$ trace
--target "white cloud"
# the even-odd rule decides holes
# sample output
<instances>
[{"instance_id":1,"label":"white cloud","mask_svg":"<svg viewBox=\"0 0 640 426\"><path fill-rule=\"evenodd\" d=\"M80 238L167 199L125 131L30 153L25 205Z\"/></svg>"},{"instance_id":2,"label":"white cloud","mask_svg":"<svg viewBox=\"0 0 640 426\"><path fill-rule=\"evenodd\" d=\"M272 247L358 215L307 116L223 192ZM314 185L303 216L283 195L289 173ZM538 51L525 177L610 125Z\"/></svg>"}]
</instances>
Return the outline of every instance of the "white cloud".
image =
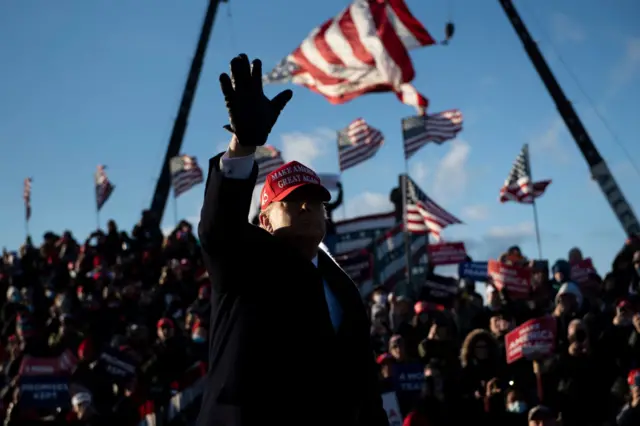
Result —
<instances>
[{"instance_id":1,"label":"white cloud","mask_svg":"<svg viewBox=\"0 0 640 426\"><path fill-rule=\"evenodd\" d=\"M551 17L551 30L555 41L560 43L567 42L571 42L578 43L584 41L587 37L586 32L580 24L565 14L561 13L554 13Z\"/></svg>"},{"instance_id":2,"label":"white cloud","mask_svg":"<svg viewBox=\"0 0 640 426\"><path fill-rule=\"evenodd\" d=\"M462 211L462 215L465 219L469 220L478 221L482 221L487 219L489 215L489 208L485 205L479 204L477 205L471 205L463 207Z\"/></svg>"},{"instance_id":3,"label":"white cloud","mask_svg":"<svg viewBox=\"0 0 640 426\"><path fill-rule=\"evenodd\" d=\"M290 133L281 134L282 146L282 153L285 161L298 161L313 169L313 161L326 154L331 142L335 142L335 132L325 129L319 129L311 133L294 132Z\"/></svg>"},{"instance_id":4,"label":"white cloud","mask_svg":"<svg viewBox=\"0 0 640 426\"><path fill-rule=\"evenodd\" d=\"M562 138L563 133L567 132L566 127L562 119L558 117L554 119L544 131L532 139L531 144L531 152L534 154L541 154L541 157L550 158L554 161L565 164L569 162L571 157ZM535 165L533 165L531 169L535 169Z\"/></svg>"},{"instance_id":5,"label":"white cloud","mask_svg":"<svg viewBox=\"0 0 640 426\"><path fill-rule=\"evenodd\" d=\"M629 84L640 75L640 37L633 37L626 40L625 52L620 61L613 65L610 72L610 82L609 87L605 96L610 99L624 89Z\"/></svg>"},{"instance_id":6,"label":"white cloud","mask_svg":"<svg viewBox=\"0 0 640 426\"><path fill-rule=\"evenodd\" d=\"M372 214L389 212L394 210L394 207L389 198L389 194L368 192L363 192L354 197L347 199L344 204L335 211L333 215L333 220L338 220Z\"/></svg>"},{"instance_id":7,"label":"white cloud","mask_svg":"<svg viewBox=\"0 0 640 426\"><path fill-rule=\"evenodd\" d=\"M412 178L422 186L431 175L431 170L427 166L425 162L421 161L415 161L410 167L410 174Z\"/></svg>"},{"instance_id":8,"label":"white cloud","mask_svg":"<svg viewBox=\"0 0 640 426\"><path fill-rule=\"evenodd\" d=\"M513 238L520 239L524 237L529 237L535 235L535 228L533 223L529 221L514 225L502 226L495 226L488 229L487 236L493 238Z\"/></svg>"},{"instance_id":9,"label":"white cloud","mask_svg":"<svg viewBox=\"0 0 640 426\"><path fill-rule=\"evenodd\" d=\"M468 161L470 150L469 144L462 140L458 139L452 142L449 152L445 155L436 168L432 191L436 200L454 199L464 194L467 187L468 179L467 161Z\"/></svg>"},{"instance_id":10,"label":"white cloud","mask_svg":"<svg viewBox=\"0 0 640 426\"><path fill-rule=\"evenodd\" d=\"M535 228L532 221L519 223L514 225L498 226L491 227L481 236L470 235L467 230L458 233L457 238L451 237L464 242L468 252L472 258L479 261L481 260L496 259L510 247L516 245L520 245L532 239L535 235Z\"/></svg>"}]
</instances>

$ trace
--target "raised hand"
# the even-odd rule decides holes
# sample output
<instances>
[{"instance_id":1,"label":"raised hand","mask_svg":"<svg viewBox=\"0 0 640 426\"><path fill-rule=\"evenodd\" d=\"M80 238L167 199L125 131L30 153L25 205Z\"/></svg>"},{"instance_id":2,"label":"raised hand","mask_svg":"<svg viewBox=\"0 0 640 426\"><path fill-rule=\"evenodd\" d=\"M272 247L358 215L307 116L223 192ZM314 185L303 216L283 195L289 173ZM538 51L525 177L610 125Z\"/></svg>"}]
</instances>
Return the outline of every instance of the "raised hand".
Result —
<instances>
[{"instance_id":1,"label":"raised hand","mask_svg":"<svg viewBox=\"0 0 640 426\"><path fill-rule=\"evenodd\" d=\"M247 146L260 146L265 144L268 136L280 113L291 98L293 94L291 90L285 90L270 100L264 95L262 83L262 67L260 59L256 59L250 64L247 55L241 54L230 61L231 77L225 73L221 74L219 80L229 115L230 124L223 127L235 135L240 145Z\"/></svg>"}]
</instances>

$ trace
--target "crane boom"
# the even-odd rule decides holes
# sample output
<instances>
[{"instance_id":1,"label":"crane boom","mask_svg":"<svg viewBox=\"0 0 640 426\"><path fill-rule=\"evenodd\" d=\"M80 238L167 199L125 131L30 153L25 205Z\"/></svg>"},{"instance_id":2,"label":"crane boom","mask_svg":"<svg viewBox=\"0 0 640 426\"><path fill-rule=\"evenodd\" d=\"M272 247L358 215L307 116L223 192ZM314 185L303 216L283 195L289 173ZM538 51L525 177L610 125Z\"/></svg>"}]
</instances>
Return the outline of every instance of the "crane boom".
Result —
<instances>
[{"instance_id":1,"label":"crane boom","mask_svg":"<svg viewBox=\"0 0 640 426\"><path fill-rule=\"evenodd\" d=\"M188 119L200 76L203 63L216 14L219 3L228 1L226 0L209 0L208 8L203 23L195 54L193 58L177 115L174 124L164 159L151 203L150 210L159 222L161 222L169 195L171 186L171 179L169 165L171 158L179 155L187 126Z\"/></svg>"},{"instance_id":2,"label":"crane boom","mask_svg":"<svg viewBox=\"0 0 640 426\"><path fill-rule=\"evenodd\" d=\"M584 157L590 169L592 178L596 180L628 237L640 234L640 225L636 216L606 164L594 144L570 102L569 102L537 46L515 8L511 0L499 0L499 1L514 29L522 42L525 50L552 98L564 122Z\"/></svg>"}]
</instances>

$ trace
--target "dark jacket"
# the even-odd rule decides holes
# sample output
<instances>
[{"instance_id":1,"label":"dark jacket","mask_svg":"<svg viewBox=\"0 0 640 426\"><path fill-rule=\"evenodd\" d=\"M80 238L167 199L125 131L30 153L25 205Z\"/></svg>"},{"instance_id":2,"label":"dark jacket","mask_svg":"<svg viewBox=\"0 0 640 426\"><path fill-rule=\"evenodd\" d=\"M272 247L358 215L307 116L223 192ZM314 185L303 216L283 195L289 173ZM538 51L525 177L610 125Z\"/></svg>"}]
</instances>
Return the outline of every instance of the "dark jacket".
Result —
<instances>
[{"instance_id":1,"label":"dark jacket","mask_svg":"<svg viewBox=\"0 0 640 426\"><path fill-rule=\"evenodd\" d=\"M204 259L212 283L209 368L198 426L252 426L272 423L282 425L333 425L388 426L388 421L382 405L377 383L376 368L369 339L369 322L357 288L342 270L323 251L319 253L318 268L282 241L248 222L247 218L258 171L256 164L249 179L239 180L224 178L219 168L220 155L211 159L199 231ZM343 316L341 326L337 333L332 326L323 288L323 278L342 306Z\"/></svg>"}]
</instances>

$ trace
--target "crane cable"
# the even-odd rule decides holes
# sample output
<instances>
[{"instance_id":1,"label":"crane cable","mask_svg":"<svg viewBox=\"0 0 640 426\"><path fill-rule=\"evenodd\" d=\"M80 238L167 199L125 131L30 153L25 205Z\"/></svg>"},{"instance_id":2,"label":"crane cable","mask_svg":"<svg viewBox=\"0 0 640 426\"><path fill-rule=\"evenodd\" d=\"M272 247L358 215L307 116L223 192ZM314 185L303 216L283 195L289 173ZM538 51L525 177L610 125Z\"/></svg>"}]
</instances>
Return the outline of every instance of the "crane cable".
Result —
<instances>
[{"instance_id":1,"label":"crane cable","mask_svg":"<svg viewBox=\"0 0 640 426\"><path fill-rule=\"evenodd\" d=\"M227 17L229 21L229 34L232 51L235 52L237 51L236 46L235 34L233 17L231 9L231 1L226 1L227 9Z\"/></svg>"},{"instance_id":2,"label":"crane cable","mask_svg":"<svg viewBox=\"0 0 640 426\"><path fill-rule=\"evenodd\" d=\"M551 38L548 33L541 24L535 11L530 13L539 28L551 49L553 53L565 69L565 70L573 80L578 89L589 104L591 108L609 133L614 142L618 145L637 174L640 176L640 169L632 157L630 153L604 116L600 111L579 80L576 75L564 60L560 54L559 49L557 49L553 43Z\"/></svg>"}]
</instances>

